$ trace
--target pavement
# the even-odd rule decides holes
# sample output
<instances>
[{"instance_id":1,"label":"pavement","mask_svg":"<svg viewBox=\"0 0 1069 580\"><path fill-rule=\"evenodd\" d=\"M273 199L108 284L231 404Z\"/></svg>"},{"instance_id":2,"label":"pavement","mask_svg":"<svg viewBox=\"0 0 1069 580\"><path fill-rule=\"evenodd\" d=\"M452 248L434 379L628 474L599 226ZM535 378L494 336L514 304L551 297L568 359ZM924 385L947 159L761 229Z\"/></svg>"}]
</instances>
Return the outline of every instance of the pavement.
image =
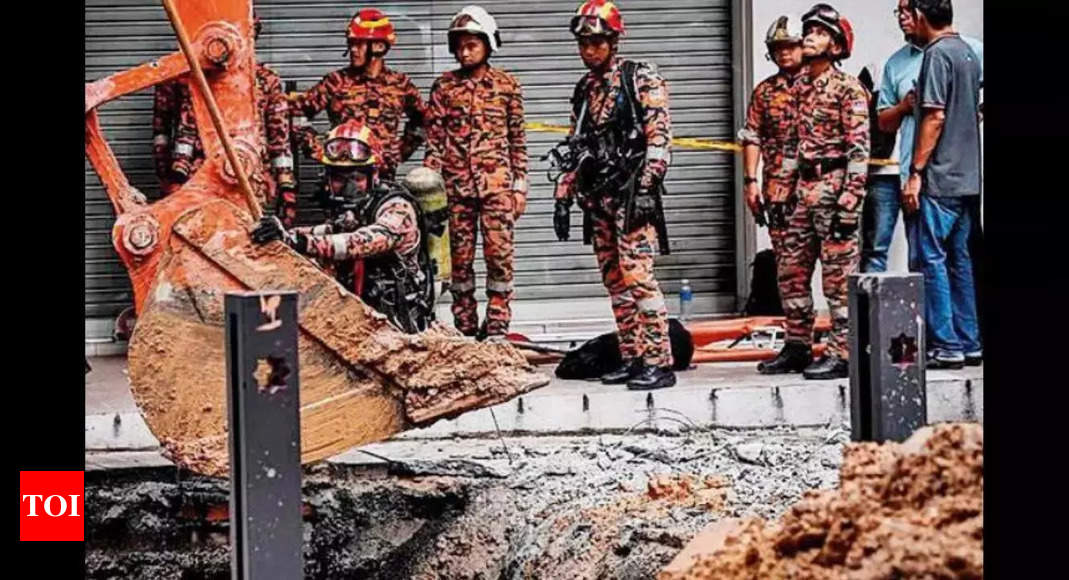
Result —
<instances>
[{"instance_id":1,"label":"pavement","mask_svg":"<svg viewBox=\"0 0 1069 580\"><path fill-rule=\"evenodd\" d=\"M667 431L710 427L751 428L783 426L806 427L849 423L849 380L806 381L799 375L762 376L755 372L753 363L702 364L679 373L676 387L650 392L632 392L621 386L608 386L595 382L553 379L550 385L493 408L472 411L452 420L438 422L428 428L412 430L394 437L394 441L449 439L469 437L496 437L498 429L510 436L550 436L572 434L620 433L644 429ZM159 444L142 419L130 391L125 356L89 357L92 370L85 378L85 441L87 470L172 465L159 454ZM973 367L955 371L937 370L927 372L927 398L928 422L983 420L983 367ZM553 365L539 367L552 377ZM353 457L351 452L338 458Z\"/></svg>"}]
</instances>

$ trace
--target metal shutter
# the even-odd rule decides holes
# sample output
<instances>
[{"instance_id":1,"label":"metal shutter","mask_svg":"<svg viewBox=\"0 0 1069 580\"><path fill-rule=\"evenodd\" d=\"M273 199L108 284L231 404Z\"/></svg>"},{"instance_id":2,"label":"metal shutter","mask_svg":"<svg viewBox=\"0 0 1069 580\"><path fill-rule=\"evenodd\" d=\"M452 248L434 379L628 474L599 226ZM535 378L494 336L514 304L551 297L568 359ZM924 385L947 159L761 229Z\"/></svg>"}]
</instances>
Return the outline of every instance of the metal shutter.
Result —
<instances>
[{"instance_id":1,"label":"metal shutter","mask_svg":"<svg viewBox=\"0 0 1069 580\"><path fill-rule=\"evenodd\" d=\"M627 24L621 55L656 63L669 82L675 135L681 137L733 138L731 15L729 0L678 0L669 5L660 0L619 2ZM736 293L735 229L733 201L733 157L724 153L675 150L667 184L669 195L665 201L673 254L657 258L657 275L667 295L676 294L681 278L689 278L695 293L695 313L732 312ZM538 3L493 0L481 2L499 21L505 46L492 63L516 75L524 87L527 120L566 125L570 111L568 102L575 82L584 71L567 26L578 0L546 0ZM518 224L516 260L517 300L551 301L543 317L554 318L553 303L602 302L605 295L590 247L575 241L581 217L573 215L574 241L557 243L551 229L552 189L545 176L546 163L539 160L559 134L528 132L532 190L527 212ZM349 2L288 2L267 0L255 3L265 27L258 44L259 57L286 80L295 80L302 90L345 63L342 31L357 5ZM160 5L146 1L90 0L86 2L85 59L87 82L173 51L176 44ZM445 45L445 30L452 15L469 1L375 3L397 26L399 42L387 58L388 65L409 74L426 96L432 81L442 72L456 67ZM89 317L112 317L132 300L128 278L109 241L114 215L101 186L86 162L86 310ZM158 195L150 150L152 90L105 105L101 111L103 129L133 184L153 199ZM311 161L300 162L302 221L315 221L321 216L311 199L319 170ZM477 259L477 276L482 283L485 273L480 254ZM318 129L325 129L325 114L315 121ZM400 171L417 165L421 152Z\"/></svg>"}]
</instances>

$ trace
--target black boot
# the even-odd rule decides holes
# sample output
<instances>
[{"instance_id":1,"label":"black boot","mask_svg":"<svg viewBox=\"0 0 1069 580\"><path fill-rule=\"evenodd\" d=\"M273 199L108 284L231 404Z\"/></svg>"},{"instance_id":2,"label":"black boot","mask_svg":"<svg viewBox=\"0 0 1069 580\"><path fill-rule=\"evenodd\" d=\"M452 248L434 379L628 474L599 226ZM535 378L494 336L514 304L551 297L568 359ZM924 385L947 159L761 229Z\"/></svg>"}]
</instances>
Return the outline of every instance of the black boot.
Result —
<instances>
[{"instance_id":1,"label":"black boot","mask_svg":"<svg viewBox=\"0 0 1069 580\"><path fill-rule=\"evenodd\" d=\"M627 383L639 370L639 361L634 359L625 361L616 369L602 375L601 380L602 383L611 385Z\"/></svg>"},{"instance_id":2,"label":"black boot","mask_svg":"<svg viewBox=\"0 0 1069 580\"><path fill-rule=\"evenodd\" d=\"M815 380L823 380L849 377L849 365L848 360L843 359L836 355L825 355L804 369L803 374L806 379Z\"/></svg>"},{"instance_id":3,"label":"black boot","mask_svg":"<svg viewBox=\"0 0 1069 580\"><path fill-rule=\"evenodd\" d=\"M760 362L757 366L758 373L769 375L801 372L812 363L811 346L798 342L787 342L778 355L772 360Z\"/></svg>"},{"instance_id":4,"label":"black boot","mask_svg":"<svg viewBox=\"0 0 1069 580\"><path fill-rule=\"evenodd\" d=\"M671 368L665 367L658 367L642 364L638 371L633 378L627 382L627 388L631 390L650 390L670 387L676 385L676 377Z\"/></svg>"}]
</instances>

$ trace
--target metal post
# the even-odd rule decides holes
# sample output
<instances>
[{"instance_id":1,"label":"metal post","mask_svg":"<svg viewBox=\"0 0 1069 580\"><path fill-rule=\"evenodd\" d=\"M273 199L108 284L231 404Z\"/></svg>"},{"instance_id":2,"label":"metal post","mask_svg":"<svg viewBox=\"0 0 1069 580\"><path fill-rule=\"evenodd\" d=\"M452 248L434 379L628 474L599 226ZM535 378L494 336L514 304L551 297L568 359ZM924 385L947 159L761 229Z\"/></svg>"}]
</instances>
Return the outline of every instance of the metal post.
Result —
<instances>
[{"instance_id":1,"label":"metal post","mask_svg":"<svg viewBox=\"0 0 1069 580\"><path fill-rule=\"evenodd\" d=\"M303 577L303 525L302 516L297 329L297 294L292 292L274 293L229 293L225 298L230 470L231 479L230 528L232 577L237 580L253 580Z\"/></svg>"},{"instance_id":2,"label":"metal post","mask_svg":"<svg viewBox=\"0 0 1069 580\"><path fill-rule=\"evenodd\" d=\"M925 375L925 348L923 276L919 274L857 274L849 276L849 317L851 409L852 438L856 441L902 441L927 422Z\"/></svg>"}]
</instances>

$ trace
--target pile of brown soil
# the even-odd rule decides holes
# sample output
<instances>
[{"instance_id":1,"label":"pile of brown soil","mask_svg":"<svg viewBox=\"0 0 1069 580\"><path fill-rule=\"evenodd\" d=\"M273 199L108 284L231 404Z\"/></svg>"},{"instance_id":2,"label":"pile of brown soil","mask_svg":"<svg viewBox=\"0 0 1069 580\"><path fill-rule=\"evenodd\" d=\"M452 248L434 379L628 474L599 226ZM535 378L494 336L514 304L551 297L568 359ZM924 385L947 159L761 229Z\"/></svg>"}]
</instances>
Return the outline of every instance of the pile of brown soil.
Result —
<instances>
[{"instance_id":1,"label":"pile of brown soil","mask_svg":"<svg viewBox=\"0 0 1069 580\"><path fill-rule=\"evenodd\" d=\"M808 492L775 523L754 519L699 535L659 576L659 580L681 580L755 578L867 579L888 578L983 578L983 428L977 424L947 424L921 429L903 444L852 443L845 448L839 489Z\"/></svg>"}]
</instances>

